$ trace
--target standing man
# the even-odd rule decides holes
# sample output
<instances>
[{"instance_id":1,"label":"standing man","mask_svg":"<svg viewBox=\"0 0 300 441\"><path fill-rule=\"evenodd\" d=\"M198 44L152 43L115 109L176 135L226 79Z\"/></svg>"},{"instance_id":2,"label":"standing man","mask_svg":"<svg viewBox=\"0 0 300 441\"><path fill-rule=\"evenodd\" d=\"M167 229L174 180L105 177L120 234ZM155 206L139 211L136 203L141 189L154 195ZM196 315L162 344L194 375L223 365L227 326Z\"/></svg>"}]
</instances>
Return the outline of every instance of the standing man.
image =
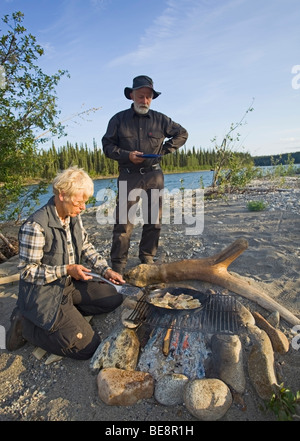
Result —
<instances>
[{"instance_id":1,"label":"standing man","mask_svg":"<svg viewBox=\"0 0 300 441\"><path fill-rule=\"evenodd\" d=\"M123 275L127 260L133 224L129 215L131 207L136 204L136 200L130 202L128 196L132 189L142 189L141 194L144 198L142 207L144 223L139 248L139 258L142 263L152 263L157 251L161 227L162 207L162 197L157 193L164 188L164 177L159 163L162 155L172 153L185 144L188 137L187 131L180 125L171 120L168 116L150 109L151 102L161 94L154 90L152 78L142 75L134 78L132 88L126 87L124 91L126 98L133 101L130 108L113 116L109 122L106 134L102 137L103 150L107 157L117 161L119 165L118 190L116 213L116 221L114 226L111 251L111 257L112 269ZM123 195L127 195L126 200ZM146 159L143 155L147 155Z\"/></svg>"}]
</instances>

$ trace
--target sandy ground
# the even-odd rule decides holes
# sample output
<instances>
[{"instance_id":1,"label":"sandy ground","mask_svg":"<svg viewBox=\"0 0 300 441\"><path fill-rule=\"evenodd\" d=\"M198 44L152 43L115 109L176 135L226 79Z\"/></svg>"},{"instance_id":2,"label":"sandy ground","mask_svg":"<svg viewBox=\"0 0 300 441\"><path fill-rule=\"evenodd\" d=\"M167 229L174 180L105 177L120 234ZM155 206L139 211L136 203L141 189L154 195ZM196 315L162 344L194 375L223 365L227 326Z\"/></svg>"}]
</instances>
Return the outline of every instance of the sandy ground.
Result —
<instances>
[{"instance_id":1,"label":"sandy ground","mask_svg":"<svg viewBox=\"0 0 300 441\"><path fill-rule=\"evenodd\" d=\"M231 195L224 199L205 202L205 220L203 234L195 236L186 236L184 225L163 225L158 256L158 262L171 262L177 260L207 257L219 252L239 238L246 238L249 244L248 249L231 264L230 271L255 281L261 289L300 318L300 283L299 279L300 245L300 228L299 181L294 180L292 189L287 185L280 191L264 192L265 184L259 183L261 190L237 195ZM105 429L111 422L121 422L129 426L135 422L154 422L161 424L197 423L196 419L181 405L170 407L160 405L154 398L141 401L132 406L107 406L98 397L96 377L89 368L89 361L77 361L66 359L45 366L45 358L38 360L32 355L33 347L28 343L16 352L11 353L3 349L3 339L0 351L0 421L102 421ZM248 379L244 399L246 406L243 410L239 405L233 404L222 420L227 421L275 421L274 414L261 411L262 402ZM284 355L274 354L278 381L282 382L294 392L300 390L300 350L291 346L288 353ZM112 226L98 226L94 211L83 215L84 223L93 242L108 260ZM6 330L9 326L9 318L17 299L18 282L0 286L0 323ZM103 339L119 324L122 307L108 315L94 317L91 322ZM137 256L140 227L136 227L133 234L128 269L139 263ZM269 202L268 208L260 212L250 212L245 205L250 198ZM0 265L0 277L16 273L17 256ZM238 296L239 300L251 310L255 310L267 317L269 313L251 302ZM292 343L294 336L291 326L281 319L280 328ZM5 226L1 231L15 237L18 227ZM195 287L206 289L208 285L201 282L194 282Z\"/></svg>"}]
</instances>

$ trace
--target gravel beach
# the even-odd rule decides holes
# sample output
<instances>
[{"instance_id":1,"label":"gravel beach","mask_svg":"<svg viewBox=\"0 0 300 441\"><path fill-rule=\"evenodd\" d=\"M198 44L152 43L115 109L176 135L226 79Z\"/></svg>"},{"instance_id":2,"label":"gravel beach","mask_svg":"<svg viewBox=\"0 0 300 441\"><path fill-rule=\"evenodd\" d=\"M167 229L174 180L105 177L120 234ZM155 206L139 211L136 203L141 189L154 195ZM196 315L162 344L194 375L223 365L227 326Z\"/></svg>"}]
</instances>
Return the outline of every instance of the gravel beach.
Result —
<instances>
[{"instance_id":1,"label":"gravel beach","mask_svg":"<svg viewBox=\"0 0 300 441\"><path fill-rule=\"evenodd\" d=\"M284 182L266 181L253 181L245 191L226 195L226 197L205 200L204 229L200 235L185 235L185 225L163 225L156 263L169 262L185 259L194 259L212 256L221 251L237 239L242 237L248 241L248 249L233 262L229 270L242 277L253 280L270 296L300 318L300 281L299 277L300 259L300 178L285 178ZM170 407L160 405L154 398L143 400L132 406L107 406L99 399L95 375L89 369L89 361L77 361L66 358L46 366L44 358L37 360L32 353L34 349L28 342L24 347L12 353L0 348L0 421L99 421L106 425L110 422L150 422L173 423L180 422L197 423L195 419L182 404ZM261 411L262 400L257 396L248 378L244 397L245 407L234 404L221 420L225 421L275 421L274 414ZM16 256L0 265L0 325L8 330L10 314L15 305L18 291L18 282L1 285L1 278L15 273L18 260ZM279 379L295 393L300 389L300 347L291 344L287 355L275 354L276 371ZM83 221L92 241L100 252L109 260L112 231L112 225L99 225L96 220L95 209L89 209L83 216ZM122 305L111 314L93 317L91 324L103 339L110 334L120 321ZM138 265L138 245L141 229L137 226L133 233L127 270ZM260 312L266 319L270 313L254 303L237 295L238 300L251 310ZM279 326L291 343L295 340L296 331L282 319ZM246 203L253 200L264 201L267 205L265 210L257 212L248 210ZM17 238L18 226L3 224L1 228L2 233ZM210 288L207 283L192 280L188 285L204 290ZM222 292L222 288L214 287Z\"/></svg>"}]
</instances>

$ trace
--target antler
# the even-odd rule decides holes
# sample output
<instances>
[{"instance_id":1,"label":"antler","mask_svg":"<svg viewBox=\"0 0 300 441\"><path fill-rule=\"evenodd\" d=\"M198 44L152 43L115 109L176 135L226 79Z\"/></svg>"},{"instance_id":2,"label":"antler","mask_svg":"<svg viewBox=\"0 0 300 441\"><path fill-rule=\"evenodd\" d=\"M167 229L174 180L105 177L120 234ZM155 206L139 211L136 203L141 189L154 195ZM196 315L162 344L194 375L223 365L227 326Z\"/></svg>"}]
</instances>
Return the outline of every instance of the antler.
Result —
<instances>
[{"instance_id":1,"label":"antler","mask_svg":"<svg viewBox=\"0 0 300 441\"><path fill-rule=\"evenodd\" d=\"M198 259L188 259L175 262L159 264L142 264L132 269L125 274L125 278L128 283L141 287L147 286L152 284L161 283L173 282L185 280L199 280L222 286L235 293L255 302L264 308L271 311L278 311L282 317L289 323L293 325L300 325L300 319L293 314L262 291L260 287L255 286L255 282L243 279L229 273L227 269L230 264L242 253L248 248L248 242L244 239L238 239L224 250L217 254L211 257Z\"/></svg>"}]
</instances>

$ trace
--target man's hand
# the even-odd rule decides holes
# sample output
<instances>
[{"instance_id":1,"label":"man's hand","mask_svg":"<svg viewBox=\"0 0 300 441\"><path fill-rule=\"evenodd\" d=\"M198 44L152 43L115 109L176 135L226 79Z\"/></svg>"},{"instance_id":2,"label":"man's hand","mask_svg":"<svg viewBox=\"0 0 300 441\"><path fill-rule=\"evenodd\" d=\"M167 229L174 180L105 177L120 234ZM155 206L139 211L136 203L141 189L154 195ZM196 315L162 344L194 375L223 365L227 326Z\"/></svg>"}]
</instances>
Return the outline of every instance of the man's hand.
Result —
<instances>
[{"instance_id":1,"label":"man's hand","mask_svg":"<svg viewBox=\"0 0 300 441\"><path fill-rule=\"evenodd\" d=\"M122 276L118 273L110 269L108 270L107 270L104 276L106 279L118 285L126 283Z\"/></svg>"},{"instance_id":2,"label":"man's hand","mask_svg":"<svg viewBox=\"0 0 300 441\"><path fill-rule=\"evenodd\" d=\"M135 165L141 164L146 160L141 157L136 155L141 155L144 153L137 151L131 151L129 154L129 159L132 163L137 164Z\"/></svg>"}]
</instances>

